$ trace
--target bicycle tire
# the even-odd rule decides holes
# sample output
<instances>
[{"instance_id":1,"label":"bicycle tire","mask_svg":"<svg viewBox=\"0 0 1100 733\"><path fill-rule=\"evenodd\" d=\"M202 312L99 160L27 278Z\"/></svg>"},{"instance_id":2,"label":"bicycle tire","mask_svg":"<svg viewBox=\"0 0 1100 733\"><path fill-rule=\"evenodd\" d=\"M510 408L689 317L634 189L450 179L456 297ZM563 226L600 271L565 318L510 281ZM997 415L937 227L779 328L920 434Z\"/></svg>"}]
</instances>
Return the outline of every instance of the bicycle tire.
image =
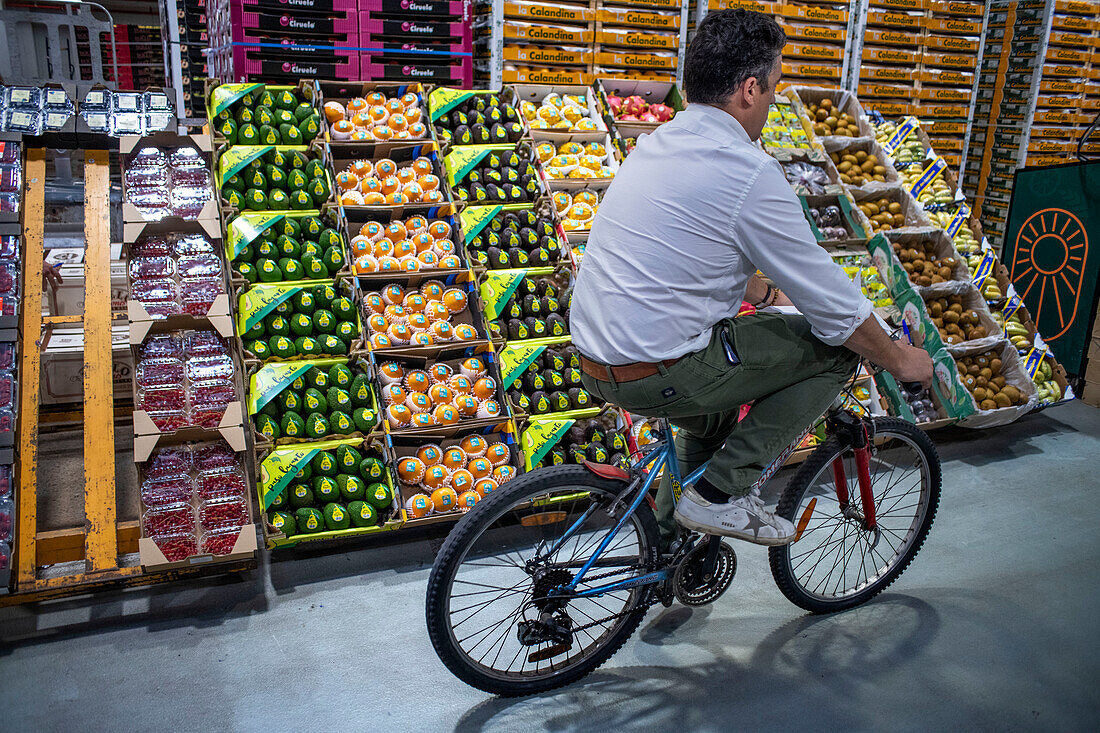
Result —
<instances>
[{"instance_id":1,"label":"bicycle tire","mask_svg":"<svg viewBox=\"0 0 1100 733\"><path fill-rule=\"evenodd\" d=\"M936 448L925 432L900 418L874 418L875 436L896 435L908 440L922 456L928 472L922 491L927 491L924 512L905 549L875 581L848 596L830 600L808 591L797 578L791 568L791 553L798 543L769 548L769 563L774 580L785 597L797 606L814 613L829 613L843 611L867 602L891 585L910 564L923 545L933 522L938 506L941 488L941 467ZM814 479L830 466L834 459L848 449L834 435L814 451L798 470L781 496L776 513L798 525L795 512Z\"/></svg>"},{"instance_id":2,"label":"bicycle tire","mask_svg":"<svg viewBox=\"0 0 1100 733\"><path fill-rule=\"evenodd\" d=\"M503 680L486 674L469 662L455 644L450 632L448 599L452 583L467 549L473 546L479 537L512 507L528 497L534 497L561 488L579 488L614 497L626 487L624 483L601 478L581 466L559 466L541 469L518 477L474 506L456 525L449 534L438 554L429 577L426 596L426 619L429 637L439 658L454 675L471 686L491 694L507 697L523 696L549 691L579 680L606 662L631 636L643 620L650 604L639 602L624 618L623 622L596 648L575 663L553 674L522 681ZM643 500L634 513L645 536L644 552L650 562L656 557L658 534L656 520L648 503ZM636 598L644 600L649 589L641 589Z\"/></svg>"}]
</instances>

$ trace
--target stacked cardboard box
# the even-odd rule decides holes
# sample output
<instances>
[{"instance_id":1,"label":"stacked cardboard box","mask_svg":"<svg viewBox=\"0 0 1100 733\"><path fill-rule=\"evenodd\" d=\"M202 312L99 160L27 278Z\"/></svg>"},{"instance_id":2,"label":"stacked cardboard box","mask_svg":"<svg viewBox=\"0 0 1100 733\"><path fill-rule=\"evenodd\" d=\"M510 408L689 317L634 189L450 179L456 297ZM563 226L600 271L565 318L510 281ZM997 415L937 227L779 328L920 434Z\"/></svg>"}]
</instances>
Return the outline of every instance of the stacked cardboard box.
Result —
<instances>
[{"instance_id":1,"label":"stacked cardboard box","mask_svg":"<svg viewBox=\"0 0 1100 733\"><path fill-rule=\"evenodd\" d=\"M206 0L180 0L176 5L178 39L170 39L170 44L179 46L179 63L183 84L182 88L183 114L196 118L205 117L204 86L203 80L210 75L205 52L210 45L206 8Z\"/></svg>"},{"instance_id":2,"label":"stacked cardboard box","mask_svg":"<svg viewBox=\"0 0 1100 733\"><path fill-rule=\"evenodd\" d=\"M594 68L595 74L635 78L647 78L660 81L675 81L679 58L682 0L598 0L597 9L596 38Z\"/></svg>"},{"instance_id":3,"label":"stacked cardboard box","mask_svg":"<svg viewBox=\"0 0 1100 733\"><path fill-rule=\"evenodd\" d=\"M479 80L491 81L494 68L502 71L501 80L506 83L586 84L591 82L595 52L596 0L556 3L519 1L503 3L503 46L499 49L492 48L492 2L478 2L475 28L478 37L475 46Z\"/></svg>"},{"instance_id":4,"label":"stacked cardboard box","mask_svg":"<svg viewBox=\"0 0 1100 733\"><path fill-rule=\"evenodd\" d=\"M1029 107L1036 82L1036 71L1043 61L1039 56L1044 45L1046 0L1011 0L990 5L983 52L978 69L979 79L975 98L970 142L963 173L964 191L979 214L990 242L999 249L1003 236L1016 168L1024 163L1029 117Z\"/></svg>"},{"instance_id":5,"label":"stacked cardboard box","mask_svg":"<svg viewBox=\"0 0 1100 733\"><path fill-rule=\"evenodd\" d=\"M1027 148L1026 165L1051 165L1063 162L1076 151L1078 138L1100 109L1100 65L1090 62L1098 45L1097 28L1100 23L1100 6L1089 0L1057 0L1054 5L1050 32L1036 97L1036 107Z\"/></svg>"}]
</instances>

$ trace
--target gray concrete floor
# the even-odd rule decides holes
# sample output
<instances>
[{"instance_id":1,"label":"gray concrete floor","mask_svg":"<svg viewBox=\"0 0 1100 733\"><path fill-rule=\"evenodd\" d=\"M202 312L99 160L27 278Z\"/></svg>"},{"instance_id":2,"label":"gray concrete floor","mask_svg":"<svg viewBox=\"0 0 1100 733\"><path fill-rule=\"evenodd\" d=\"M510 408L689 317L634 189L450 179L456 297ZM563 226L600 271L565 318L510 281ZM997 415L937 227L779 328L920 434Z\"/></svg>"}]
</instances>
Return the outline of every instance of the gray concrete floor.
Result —
<instances>
[{"instance_id":1,"label":"gray concrete floor","mask_svg":"<svg viewBox=\"0 0 1100 733\"><path fill-rule=\"evenodd\" d=\"M712 607L653 609L637 635L606 666L582 682L544 697L515 700L492 699L456 681L434 656L422 622L424 585L438 537L424 537L390 546L361 546L343 553L284 555L246 575L0 610L0 731L172 729L180 731L374 729L390 731L751 730L1097 730L1100 725L1100 645L1096 611L1100 582L1097 491L1100 411L1077 403L1036 414L1004 429L980 432L956 430L936 435L945 464L943 499L929 541L910 569L886 594L864 607L837 616L809 617L785 601L770 579L764 549L737 542L740 570L731 590Z\"/></svg>"}]
</instances>

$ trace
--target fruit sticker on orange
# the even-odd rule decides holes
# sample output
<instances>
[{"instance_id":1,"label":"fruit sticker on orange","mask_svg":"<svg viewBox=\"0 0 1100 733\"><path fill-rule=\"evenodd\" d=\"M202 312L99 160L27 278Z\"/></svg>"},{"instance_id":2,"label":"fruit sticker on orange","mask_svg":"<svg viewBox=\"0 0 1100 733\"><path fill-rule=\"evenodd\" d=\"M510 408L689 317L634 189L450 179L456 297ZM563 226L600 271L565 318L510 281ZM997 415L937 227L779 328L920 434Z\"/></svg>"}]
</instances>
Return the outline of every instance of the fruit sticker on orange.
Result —
<instances>
[{"instance_id":1,"label":"fruit sticker on orange","mask_svg":"<svg viewBox=\"0 0 1100 733\"><path fill-rule=\"evenodd\" d=\"M937 156L921 174L917 181L911 188L910 192L914 198L918 197L947 167L946 161L941 157Z\"/></svg>"},{"instance_id":2,"label":"fruit sticker on orange","mask_svg":"<svg viewBox=\"0 0 1100 733\"><path fill-rule=\"evenodd\" d=\"M914 116L907 116L897 127L893 134L882 144L883 149L888 155L892 155L919 126L919 122Z\"/></svg>"}]
</instances>

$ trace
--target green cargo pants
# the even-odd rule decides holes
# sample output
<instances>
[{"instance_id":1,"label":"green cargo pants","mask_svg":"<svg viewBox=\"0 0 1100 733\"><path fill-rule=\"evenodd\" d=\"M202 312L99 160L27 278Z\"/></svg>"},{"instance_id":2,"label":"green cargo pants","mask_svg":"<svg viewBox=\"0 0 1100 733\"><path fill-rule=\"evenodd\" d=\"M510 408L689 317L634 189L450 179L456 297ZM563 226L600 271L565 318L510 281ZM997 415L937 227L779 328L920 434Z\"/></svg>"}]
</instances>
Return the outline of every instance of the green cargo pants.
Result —
<instances>
[{"instance_id":1,"label":"green cargo pants","mask_svg":"<svg viewBox=\"0 0 1100 733\"><path fill-rule=\"evenodd\" d=\"M844 347L826 345L812 334L807 320L801 315L757 314L722 320L715 327L709 345L644 379L623 383L582 375L584 387L605 401L646 416L668 418L679 429L674 443L681 476L685 476L709 459L704 476L712 485L736 498L747 494L768 464L830 406L856 368L859 356ZM664 539L675 535L674 502L670 480L666 471L656 498L658 521ZM728 359L719 335L725 330L740 362L734 367ZM755 402L744 420L737 422L740 406L751 401Z\"/></svg>"}]
</instances>

